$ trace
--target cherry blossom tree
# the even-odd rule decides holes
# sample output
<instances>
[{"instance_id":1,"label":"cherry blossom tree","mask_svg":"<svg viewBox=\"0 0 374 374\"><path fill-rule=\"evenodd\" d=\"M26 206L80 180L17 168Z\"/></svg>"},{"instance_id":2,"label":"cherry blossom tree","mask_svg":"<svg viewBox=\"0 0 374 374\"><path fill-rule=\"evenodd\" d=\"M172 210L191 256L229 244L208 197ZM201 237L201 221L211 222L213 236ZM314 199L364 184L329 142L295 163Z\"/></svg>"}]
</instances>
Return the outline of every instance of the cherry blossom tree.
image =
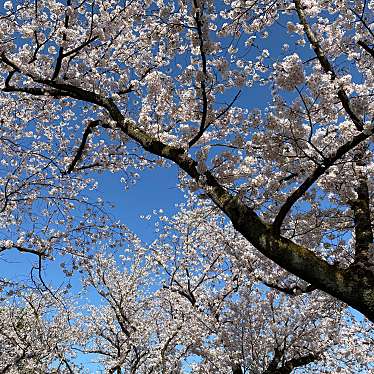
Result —
<instances>
[{"instance_id":1,"label":"cherry blossom tree","mask_svg":"<svg viewBox=\"0 0 374 374\"><path fill-rule=\"evenodd\" d=\"M0 14L1 135L1 198L2 252L14 249L36 255L40 263L54 256L57 251L74 256L73 270L83 266L98 241L106 239L114 243L123 226L109 221L101 201L91 201L89 191L96 187L95 171L121 172L126 186L135 181L143 168L174 163L181 171L180 186L198 193L212 209L219 208L223 218L230 221L243 246L230 252L230 245L224 246L228 254L242 261L253 253L240 250L253 247L278 266L297 277L295 285L284 284L280 276L265 281L274 289L292 292L320 290L355 308L374 321L374 286L372 213L373 57L373 0L320 1L298 0L203 1L97 0L7 0ZM262 103L252 98L263 91ZM241 263L240 272L250 270Z\"/></svg>"},{"instance_id":2,"label":"cherry blossom tree","mask_svg":"<svg viewBox=\"0 0 374 374\"><path fill-rule=\"evenodd\" d=\"M373 336L371 323L358 319L341 302L318 290L311 290L306 283L256 253L255 248L242 237L222 215L219 209L194 195L189 195L187 202L180 205L177 213L170 217L159 211L146 220L154 220L157 236L149 246L128 232L126 242L117 243L117 247L107 241L91 256L85 257L79 264L84 291L73 297L68 296L69 288L53 292L43 283L33 288L3 282L1 289L1 313L0 351L2 365L0 369L2 373L25 373L31 370L42 373L89 373L99 369L111 373L231 373L235 374L256 373L266 374L287 373L336 373L369 372L373 366Z\"/></svg>"},{"instance_id":3,"label":"cherry blossom tree","mask_svg":"<svg viewBox=\"0 0 374 374\"><path fill-rule=\"evenodd\" d=\"M227 255L221 246L230 245L232 250L243 245L243 239L228 225L223 225L220 216L201 206L194 210L190 204L173 217L160 216L156 222L161 233L150 248L143 247L139 240L116 256L106 253L99 253L85 266L85 287L95 289L104 302L91 306L83 324L87 335L84 352L97 355L96 360L111 373L123 372L134 373L183 373L191 371L195 373L294 373L368 372L372 366L371 340L373 336L362 323L353 318L343 305L320 291L288 294L282 290L266 287L259 280L268 268L267 259L260 260L253 255L252 261L246 258L247 266L256 266L250 271L243 271L242 263L233 255ZM284 283L292 281L283 270L279 269L273 276ZM245 248L246 253L253 253L253 248ZM301 290L301 285L294 284L294 289Z\"/></svg>"},{"instance_id":4,"label":"cherry blossom tree","mask_svg":"<svg viewBox=\"0 0 374 374\"><path fill-rule=\"evenodd\" d=\"M54 372L59 373L71 373L78 372L80 366L75 364L76 352L72 349L74 345L79 343L78 325L71 322L74 318L72 309L67 309L48 293L42 293L37 290L32 290L25 288L19 288L14 291L10 290L2 294L0 309L0 372L16 374L33 372L38 373ZM62 296L56 293L55 297Z\"/></svg>"}]
</instances>

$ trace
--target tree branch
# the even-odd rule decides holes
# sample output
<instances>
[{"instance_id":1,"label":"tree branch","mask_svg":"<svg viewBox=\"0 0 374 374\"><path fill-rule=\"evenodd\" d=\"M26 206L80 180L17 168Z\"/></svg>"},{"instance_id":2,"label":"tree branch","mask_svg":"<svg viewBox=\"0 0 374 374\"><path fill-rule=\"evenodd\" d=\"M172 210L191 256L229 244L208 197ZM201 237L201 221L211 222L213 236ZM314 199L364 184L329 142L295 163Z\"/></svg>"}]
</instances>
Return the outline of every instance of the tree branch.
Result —
<instances>
[{"instance_id":1,"label":"tree branch","mask_svg":"<svg viewBox=\"0 0 374 374\"><path fill-rule=\"evenodd\" d=\"M24 247L15 244L11 246L13 247L7 248L9 247L0 247L0 252L3 252L10 249L15 249L21 253L27 253L35 255L39 257L39 258L44 257L46 257L46 254L42 252L32 249Z\"/></svg>"},{"instance_id":2,"label":"tree branch","mask_svg":"<svg viewBox=\"0 0 374 374\"><path fill-rule=\"evenodd\" d=\"M285 293L291 296L296 296L305 293L309 293L317 289L316 288L316 287L312 285L309 285L305 287L301 287L297 285L292 287L286 287L280 286L276 284L265 281L262 281L267 287L275 289L280 292Z\"/></svg>"},{"instance_id":3,"label":"tree branch","mask_svg":"<svg viewBox=\"0 0 374 374\"><path fill-rule=\"evenodd\" d=\"M233 364L231 365L232 373L233 374L243 374L243 371L240 365L238 364Z\"/></svg>"},{"instance_id":4,"label":"tree branch","mask_svg":"<svg viewBox=\"0 0 374 374\"><path fill-rule=\"evenodd\" d=\"M374 58L374 48L369 47L369 45L363 41L361 40L360 40L356 43L359 45Z\"/></svg>"},{"instance_id":5,"label":"tree branch","mask_svg":"<svg viewBox=\"0 0 374 374\"><path fill-rule=\"evenodd\" d=\"M355 257L354 264L365 265L373 261L373 252L371 246L373 243L373 233L371 225L370 200L367 178L359 169L358 181L358 185L356 189L357 197L349 202L354 216L355 240ZM364 166L364 162L360 162L357 166Z\"/></svg>"},{"instance_id":6,"label":"tree branch","mask_svg":"<svg viewBox=\"0 0 374 374\"><path fill-rule=\"evenodd\" d=\"M285 362L282 366L278 368L279 363L284 355L284 351L276 347L274 351L274 356L272 360L269 364L267 368L262 374L290 374L295 368L299 367L304 366L318 359L319 358L318 354L311 353L297 358L293 358Z\"/></svg>"},{"instance_id":7,"label":"tree branch","mask_svg":"<svg viewBox=\"0 0 374 374\"><path fill-rule=\"evenodd\" d=\"M55 80L58 76L60 72L62 66L62 62L64 57L64 47L60 45L58 54L54 71L52 76L52 80ZM65 12L64 27L66 30L69 26L69 15ZM62 36L62 43L66 42L67 38L66 36L66 32L64 32ZM67 2L66 6L69 7L71 6L71 0L67 0Z\"/></svg>"},{"instance_id":8,"label":"tree branch","mask_svg":"<svg viewBox=\"0 0 374 374\"><path fill-rule=\"evenodd\" d=\"M68 170L64 173L66 174L70 174L75 168L77 164L81 159L89 136L92 132L94 127L101 126L105 128L110 128L109 124L104 123L100 120L95 120L97 121L91 121L86 128L83 134L81 142L78 148L74 158L67 169Z\"/></svg>"},{"instance_id":9,"label":"tree branch","mask_svg":"<svg viewBox=\"0 0 374 374\"><path fill-rule=\"evenodd\" d=\"M294 0L295 5L299 20L303 27L305 33L322 67L326 74L331 74L331 80L335 80L337 76L333 68L325 54L322 49L318 41L306 19L306 17L301 4L301 0ZM356 115L350 106L349 99L344 89L340 88L337 93L337 95L342 105L349 117L356 126L357 130L361 131L364 129L364 125L360 118Z\"/></svg>"},{"instance_id":10,"label":"tree branch","mask_svg":"<svg viewBox=\"0 0 374 374\"><path fill-rule=\"evenodd\" d=\"M309 364L314 361L315 361L319 358L318 355L312 353L307 355L296 358L291 359L284 364L284 365L279 368L273 371L265 374L290 374L295 368L304 366Z\"/></svg>"},{"instance_id":11,"label":"tree branch","mask_svg":"<svg viewBox=\"0 0 374 374\"><path fill-rule=\"evenodd\" d=\"M335 154L325 159L323 163L316 168L311 175L307 177L301 185L290 195L288 197L285 202L280 209L273 223L273 228L275 232L279 233L282 224L286 216L293 206L305 193L318 179L321 176L325 173L328 168L332 166L335 162L343 157L347 153L353 149L358 145L370 137L373 133L367 134L363 132L353 137L352 140L346 143L341 146L336 150Z\"/></svg>"},{"instance_id":12,"label":"tree branch","mask_svg":"<svg viewBox=\"0 0 374 374\"><path fill-rule=\"evenodd\" d=\"M199 7L196 0L194 0L195 14L194 19L195 19L197 31L199 39L199 46L202 63L202 69L203 75L200 86L202 94L202 101L203 105L201 117L200 127L198 132L193 139L189 141L188 145L190 149L202 136L209 125L210 124L206 125L207 116L208 108L208 101L206 87L207 65L207 60L205 51L204 46L204 39L202 27L203 26L201 18L203 14L203 5L201 4L199 9Z\"/></svg>"},{"instance_id":13,"label":"tree branch","mask_svg":"<svg viewBox=\"0 0 374 374\"><path fill-rule=\"evenodd\" d=\"M267 368L263 373L264 374L275 374L277 369L277 367L282 357L284 352L277 347L274 350L274 355Z\"/></svg>"}]
</instances>

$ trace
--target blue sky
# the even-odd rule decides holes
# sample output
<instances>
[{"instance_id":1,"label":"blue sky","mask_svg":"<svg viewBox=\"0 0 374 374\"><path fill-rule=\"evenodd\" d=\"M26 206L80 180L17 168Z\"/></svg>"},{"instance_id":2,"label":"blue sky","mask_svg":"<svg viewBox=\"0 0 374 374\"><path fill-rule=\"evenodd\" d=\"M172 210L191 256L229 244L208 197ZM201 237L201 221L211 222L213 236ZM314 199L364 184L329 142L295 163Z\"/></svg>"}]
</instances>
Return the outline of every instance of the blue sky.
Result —
<instances>
[{"instance_id":1,"label":"blue sky","mask_svg":"<svg viewBox=\"0 0 374 374\"><path fill-rule=\"evenodd\" d=\"M177 168L173 166L168 168L158 167L154 169L148 169L141 172L141 176L135 185L131 186L126 192L121 185L119 173L112 174L106 173L99 176L99 185L98 192L104 200L112 202L116 205L113 214L117 217L145 241L150 241L153 237L153 224L145 222L140 216L150 214L155 210L163 209L168 214L175 212L175 204L183 199L183 194L177 187L178 176Z\"/></svg>"}]
</instances>

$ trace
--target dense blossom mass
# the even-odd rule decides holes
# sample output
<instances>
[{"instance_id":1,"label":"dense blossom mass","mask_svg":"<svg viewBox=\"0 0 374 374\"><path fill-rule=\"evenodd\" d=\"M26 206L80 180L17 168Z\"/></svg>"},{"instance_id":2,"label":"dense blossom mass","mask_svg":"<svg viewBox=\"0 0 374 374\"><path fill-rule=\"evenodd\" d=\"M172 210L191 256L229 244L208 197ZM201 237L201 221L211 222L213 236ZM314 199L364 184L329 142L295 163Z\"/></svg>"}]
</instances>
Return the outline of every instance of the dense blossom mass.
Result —
<instances>
[{"instance_id":1,"label":"dense blossom mass","mask_svg":"<svg viewBox=\"0 0 374 374\"><path fill-rule=\"evenodd\" d=\"M373 165L374 0L222 0L6 0L0 10L0 250L3 260L32 258L30 281L0 278L0 372L9 373L82 372L103 368L110 373L314 373L361 373L373 371L373 338L370 328L374 320ZM120 175L122 189L132 188L146 168L176 166L180 172L176 184L186 195L175 216L155 214L155 237L151 243L146 243L111 216L110 206L97 191L101 173L109 172ZM82 281L82 291L75 295L69 280L63 284L49 284L43 276L57 262L71 282ZM92 360L95 369L84 365Z\"/></svg>"}]
</instances>

